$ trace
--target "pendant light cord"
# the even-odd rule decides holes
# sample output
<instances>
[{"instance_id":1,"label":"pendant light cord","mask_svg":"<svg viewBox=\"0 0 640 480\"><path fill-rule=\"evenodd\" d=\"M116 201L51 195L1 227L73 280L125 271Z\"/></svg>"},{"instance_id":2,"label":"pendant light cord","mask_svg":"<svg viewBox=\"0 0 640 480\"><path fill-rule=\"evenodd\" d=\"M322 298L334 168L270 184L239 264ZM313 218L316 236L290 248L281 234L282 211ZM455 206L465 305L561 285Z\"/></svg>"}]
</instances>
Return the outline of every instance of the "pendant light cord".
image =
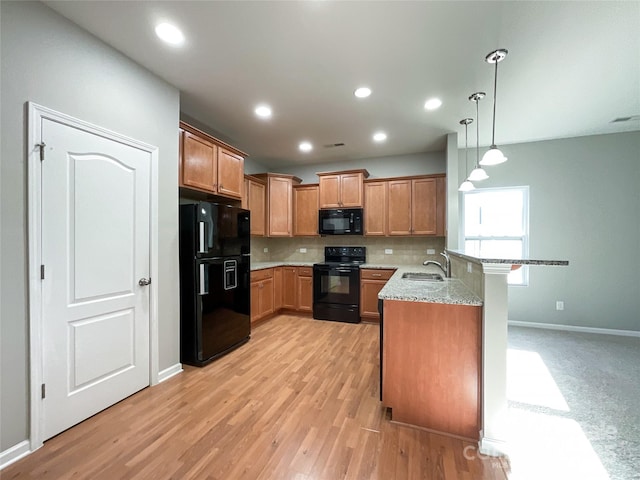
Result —
<instances>
[{"instance_id":1,"label":"pendant light cord","mask_svg":"<svg viewBox=\"0 0 640 480\"><path fill-rule=\"evenodd\" d=\"M476 128L477 132L476 141L476 168L479 168L479 113L478 106L479 98L475 98L476 108Z\"/></svg>"},{"instance_id":2,"label":"pendant light cord","mask_svg":"<svg viewBox=\"0 0 640 480\"><path fill-rule=\"evenodd\" d=\"M465 123L465 169L468 175L468 123Z\"/></svg>"},{"instance_id":3,"label":"pendant light cord","mask_svg":"<svg viewBox=\"0 0 640 480\"><path fill-rule=\"evenodd\" d=\"M492 138L492 143L491 148L495 148L495 134L496 104L497 82L498 60L498 55L497 52L494 56L495 64L494 88L493 107L493 115Z\"/></svg>"}]
</instances>

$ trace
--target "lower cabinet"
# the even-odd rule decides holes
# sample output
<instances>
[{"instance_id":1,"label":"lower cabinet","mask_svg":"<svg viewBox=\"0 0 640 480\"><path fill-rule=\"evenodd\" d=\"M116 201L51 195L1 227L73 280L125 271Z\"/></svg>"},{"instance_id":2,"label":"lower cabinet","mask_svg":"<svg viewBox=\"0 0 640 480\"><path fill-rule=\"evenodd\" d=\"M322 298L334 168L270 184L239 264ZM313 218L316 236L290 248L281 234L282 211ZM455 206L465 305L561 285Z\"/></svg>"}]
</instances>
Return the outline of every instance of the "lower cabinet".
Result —
<instances>
[{"instance_id":1,"label":"lower cabinet","mask_svg":"<svg viewBox=\"0 0 640 480\"><path fill-rule=\"evenodd\" d=\"M251 271L251 318L252 324L268 316L281 310L311 313L313 301L313 267L297 267L280 267Z\"/></svg>"},{"instance_id":2,"label":"lower cabinet","mask_svg":"<svg viewBox=\"0 0 640 480\"><path fill-rule=\"evenodd\" d=\"M379 323L378 302L378 295L380 291L391 277L395 271L391 269L360 269L360 316L362 320Z\"/></svg>"},{"instance_id":3,"label":"lower cabinet","mask_svg":"<svg viewBox=\"0 0 640 480\"><path fill-rule=\"evenodd\" d=\"M270 315L274 312L274 288L273 269L265 269L251 272L250 292L251 298L251 314L250 316L252 324Z\"/></svg>"},{"instance_id":4,"label":"lower cabinet","mask_svg":"<svg viewBox=\"0 0 640 480\"><path fill-rule=\"evenodd\" d=\"M312 312L313 300L313 269L310 267L297 267L297 310L304 312Z\"/></svg>"}]
</instances>

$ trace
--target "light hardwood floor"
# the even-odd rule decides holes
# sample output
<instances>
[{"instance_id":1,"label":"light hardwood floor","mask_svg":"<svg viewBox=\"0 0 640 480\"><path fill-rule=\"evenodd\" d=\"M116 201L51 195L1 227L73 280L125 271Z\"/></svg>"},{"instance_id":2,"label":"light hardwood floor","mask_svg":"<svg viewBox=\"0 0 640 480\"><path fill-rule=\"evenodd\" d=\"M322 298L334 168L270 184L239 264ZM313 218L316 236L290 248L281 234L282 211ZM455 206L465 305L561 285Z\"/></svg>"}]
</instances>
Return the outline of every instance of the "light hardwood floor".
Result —
<instances>
[{"instance_id":1,"label":"light hardwood floor","mask_svg":"<svg viewBox=\"0 0 640 480\"><path fill-rule=\"evenodd\" d=\"M0 473L1 479L214 479L218 480L255 479L329 480L346 479L455 479L460 480L507 479L507 464L501 459L478 458L473 444L389 422L387 413L379 401L378 325L328 322L288 315L281 315L255 328L249 343L202 369L186 367L184 372L159 385L142 391L51 439L38 451L8 467Z\"/></svg>"}]
</instances>

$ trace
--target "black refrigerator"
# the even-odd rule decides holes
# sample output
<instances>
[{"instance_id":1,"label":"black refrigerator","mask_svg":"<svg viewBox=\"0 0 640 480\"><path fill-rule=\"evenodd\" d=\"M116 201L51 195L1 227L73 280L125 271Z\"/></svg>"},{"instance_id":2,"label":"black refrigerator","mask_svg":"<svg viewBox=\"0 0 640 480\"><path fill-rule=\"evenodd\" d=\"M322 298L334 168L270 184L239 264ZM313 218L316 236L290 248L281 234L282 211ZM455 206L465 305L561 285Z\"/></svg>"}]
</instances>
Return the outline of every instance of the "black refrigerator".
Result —
<instances>
[{"instance_id":1,"label":"black refrigerator","mask_svg":"<svg viewBox=\"0 0 640 480\"><path fill-rule=\"evenodd\" d=\"M203 366L248 341L250 333L250 214L248 210L215 203L202 202L180 205L180 305L181 362L197 366Z\"/></svg>"}]
</instances>

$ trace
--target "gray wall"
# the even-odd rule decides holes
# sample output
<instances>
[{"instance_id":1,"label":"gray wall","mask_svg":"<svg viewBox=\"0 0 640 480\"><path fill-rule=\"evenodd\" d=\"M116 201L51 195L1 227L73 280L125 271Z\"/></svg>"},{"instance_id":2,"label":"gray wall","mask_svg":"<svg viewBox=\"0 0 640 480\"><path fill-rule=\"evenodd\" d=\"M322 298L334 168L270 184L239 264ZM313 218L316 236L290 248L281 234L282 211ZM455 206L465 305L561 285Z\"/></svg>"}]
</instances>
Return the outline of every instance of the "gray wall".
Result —
<instances>
[{"instance_id":1,"label":"gray wall","mask_svg":"<svg viewBox=\"0 0 640 480\"><path fill-rule=\"evenodd\" d=\"M530 258L570 260L570 267L530 267L529 286L509 286L509 320L640 331L640 283L637 278L640 264L640 132L580 137L505 146L501 148L509 160L504 164L486 168L490 178L476 183L476 187L530 186ZM565 301L565 311L555 311L556 300ZM463 149L459 158L465 159Z\"/></svg>"},{"instance_id":2,"label":"gray wall","mask_svg":"<svg viewBox=\"0 0 640 480\"><path fill-rule=\"evenodd\" d=\"M416 175L446 173L446 161L444 152L415 154L383 157L318 164L295 167L279 167L268 170L277 173L292 174L302 179L302 183L319 183L316 173L321 172L357 169L367 169L371 178L381 178Z\"/></svg>"},{"instance_id":3,"label":"gray wall","mask_svg":"<svg viewBox=\"0 0 640 480\"><path fill-rule=\"evenodd\" d=\"M176 134L179 115L179 92L175 89L40 3L1 1L1 10L1 233L1 326L0 452L28 438L29 378L28 326L27 227L26 113L25 102L32 101L159 147L159 247L160 269L157 281L159 293L160 370L179 362L179 341L177 192L177 167L178 143Z\"/></svg>"}]
</instances>

